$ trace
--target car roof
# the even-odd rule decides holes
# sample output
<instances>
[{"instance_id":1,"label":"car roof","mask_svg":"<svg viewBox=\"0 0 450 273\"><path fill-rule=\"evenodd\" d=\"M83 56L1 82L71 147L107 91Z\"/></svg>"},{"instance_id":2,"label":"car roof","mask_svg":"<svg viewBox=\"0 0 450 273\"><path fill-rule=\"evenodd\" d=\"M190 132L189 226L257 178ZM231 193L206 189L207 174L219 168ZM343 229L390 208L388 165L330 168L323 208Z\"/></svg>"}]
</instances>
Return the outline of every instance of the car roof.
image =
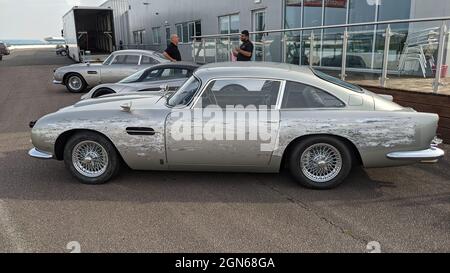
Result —
<instances>
[{"instance_id":1,"label":"car roof","mask_svg":"<svg viewBox=\"0 0 450 273\"><path fill-rule=\"evenodd\" d=\"M149 50L136 50L130 49L132 50L121 50L115 51L111 54L138 54L151 55L155 53L155 51Z\"/></svg>"},{"instance_id":2,"label":"car roof","mask_svg":"<svg viewBox=\"0 0 450 273\"><path fill-rule=\"evenodd\" d=\"M208 82L215 79L232 78L252 78L274 80L283 80L295 82L298 82L324 90L330 93L344 101L347 100L349 95L355 93L347 88L335 84L316 76L312 69L307 66L302 66L282 63L260 62L229 62L227 63L217 63L205 65L199 68L194 72L194 76L204 83Z\"/></svg>"},{"instance_id":3,"label":"car roof","mask_svg":"<svg viewBox=\"0 0 450 273\"><path fill-rule=\"evenodd\" d=\"M164 68L181 68L192 69L196 69L201 66L200 65L195 63L185 62L172 62L168 63L165 63L157 64L147 69Z\"/></svg>"},{"instance_id":4,"label":"car roof","mask_svg":"<svg viewBox=\"0 0 450 273\"><path fill-rule=\"evenodd\" d=\"M300 76L302 80L307 79L311 81L316 80L317 78L309 67L303 67L298 65L294 65L282 63L262 62L227 62L225 63L220 63L208 64L200 67L195 73L195 75L203 80L219 77L253 77L275 79L293 80L294 81L299 80Z\"/></svg>"}]
</instances>

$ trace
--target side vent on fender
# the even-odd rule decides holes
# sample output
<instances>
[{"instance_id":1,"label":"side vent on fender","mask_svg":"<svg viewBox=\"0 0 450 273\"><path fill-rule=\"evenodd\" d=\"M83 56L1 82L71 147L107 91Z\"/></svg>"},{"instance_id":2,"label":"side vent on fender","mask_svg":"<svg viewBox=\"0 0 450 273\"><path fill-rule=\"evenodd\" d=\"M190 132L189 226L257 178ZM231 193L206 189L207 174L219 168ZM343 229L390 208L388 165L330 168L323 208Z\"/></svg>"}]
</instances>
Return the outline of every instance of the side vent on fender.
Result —
<instances>
[{"instance_id":1,"label":"side vent on fender","mask_svg":"<svg viewBox=\"0 0 450 273\"><path fill-rule=\"evenodd\" d=\"M152 136L156 134L155 130L153 128L139 127L129 127L125 129L127 130L126 131L129 135L133 135Z\"/></svg>"}]
</instances>

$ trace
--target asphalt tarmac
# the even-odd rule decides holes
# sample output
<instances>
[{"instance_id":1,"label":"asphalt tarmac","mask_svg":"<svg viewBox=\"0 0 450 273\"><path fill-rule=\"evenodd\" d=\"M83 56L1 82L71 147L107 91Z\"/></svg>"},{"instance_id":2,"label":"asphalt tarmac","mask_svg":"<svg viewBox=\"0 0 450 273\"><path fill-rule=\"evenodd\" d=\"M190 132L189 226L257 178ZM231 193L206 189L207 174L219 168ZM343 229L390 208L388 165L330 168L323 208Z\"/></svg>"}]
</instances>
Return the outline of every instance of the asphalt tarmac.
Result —
<instances>
[{"instance_id":1,"label":"asphalt tarmac","mask_svg":"<svg viewBox=\"0 0 450 273\"><path fill-rule=\"evenodd\" d=\"M357 167L341 187L327 191L315 191L300 187L286 174L181 173L167 172L140 172L125 170L111 183L98 186L82 185L71 176L62 162L37 160L28 157L27 152L31 146L28 122L77 101L81 95L69 94L63 86L56 86L51 83L53 68L72 63L65 57L58 57L52 50L17 50L0 61L0 252L69 252L68 242L78 242L82 252L359 252L367 252L368 243L374 241L380 244L382 252L450 252L450 146L444 146L447 156L437 164L366 170Z\"/></svg>"}]
</instances>

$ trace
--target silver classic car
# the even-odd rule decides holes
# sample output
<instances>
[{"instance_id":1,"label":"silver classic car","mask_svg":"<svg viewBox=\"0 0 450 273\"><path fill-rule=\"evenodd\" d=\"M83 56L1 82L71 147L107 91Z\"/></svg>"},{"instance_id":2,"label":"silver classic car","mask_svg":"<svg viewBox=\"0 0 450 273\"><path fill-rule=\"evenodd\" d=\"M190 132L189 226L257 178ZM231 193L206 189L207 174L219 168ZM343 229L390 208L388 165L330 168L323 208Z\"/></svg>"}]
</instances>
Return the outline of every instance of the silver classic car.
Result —
<instances>
[{"instance_id":1,"label":"silver classic car","mask_svg":"<svg viewBox=\"0 0 450 273\"><path fill-rule=\"evenodd\" d=\"M162 54L154 51L140 50L122 50L114 52L102 63L84 63L71 65L59 68L54 71L54 78L53 83L65 85L70 92L75 93L79 93L85 91L88 87L92 87L104 83L114 83L123 79L146 67L152 66L156 64L169 62Z\"/></svg>"},{"instance_id":2,"label":"silver classic car","mask_svg":"<svg viewBox=\"0 0 450 273\"><path fill-rule=\"evenodd\" d=\"M82 100L90 98L95 98L111 94L132 92L153 91L159 91L162 89L166 89L169 91L176 91L187 79L191 77L193 73L200 65L194 63L180 62L175 63L169 63L159 64L139 71L116 83L102 84L95 87L86 94L81 97Z\"/></svg>"},{"instance_id":3,"label":"silver classic car","mask_svg":"<svg viewBox=\"0 0 450 273\"><path fill-rule=\"evenodd\" d=\"M354 165L361 165L367 168L396 166L418 162L435 162L445 154L437 145L441 142L435 137L439 117L435 114L421 113L395 104L390 96L380 96L317 71L293 65L269 63L224 63L203 66L174 94L145 93L120 94L103 98L85 100L45 116L32 125L32 142L35 146L28 154L34 158L63 160L68 170L83 183L92 184L105 183L116 175L123 163L136 170L258 172L273 173L279 172L281 168L288 168L294 179L304 186L317 189L334 188L345 180Z\"/></svg>"}]
</instances>

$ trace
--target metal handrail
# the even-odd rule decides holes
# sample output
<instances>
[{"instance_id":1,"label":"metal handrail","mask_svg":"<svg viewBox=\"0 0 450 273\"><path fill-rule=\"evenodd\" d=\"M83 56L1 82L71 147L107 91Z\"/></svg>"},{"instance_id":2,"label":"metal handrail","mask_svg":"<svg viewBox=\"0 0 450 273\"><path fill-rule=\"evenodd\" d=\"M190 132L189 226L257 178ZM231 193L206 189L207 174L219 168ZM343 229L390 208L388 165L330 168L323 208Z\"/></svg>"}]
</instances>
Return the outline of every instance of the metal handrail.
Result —
<instances>
[{"instance_id":1,"label":"metal handrail","mask_svg":"<svg viewBox=\"0 0 450 273\"><path fill-rule=\"evenodd\" d=\"M386 28L380 32L385 38L384 50L383 55L382 71L380 79L380 87L387 87L388 64L389 50L392 36L402 34L393 32L391 25L396 24L405 24L425 22L442 22L441 27L429 28L411 34L404 43L411 46L418 42L423 43L424 41L428 45L438 44L438 49L435 79L433 83L433 92L438 93L440 88L443 84L441 80L441 71L444 58L445 42L448 34L447 21L450 21L450 16L444 17L423 18L415 19L404 19L374 22L369 22L310 27L294 28L271 30L258 31L250 32L251 36L260 34L265 35L273 33L280 33L282 37L281 41L283 50L282 62L286 62L286 52L288 36L288 32L298 32L311 31L309 47L310 47L309 56L309 65L313 66L315 40L314 35L314 30L335 29L342 29L342 49L341 79L345 81L346 73L347 48L349 40L349 35L355 32L349 30L352 28L370 26L386 25ZM194 54L196 50L198 54L193 56L195 62L200 56L200 51L203 51L203 60L206 64L206 42L214 39L216 55L214 58L217 63L217 39L228 39L227 48L230 53L230 46L231 38L240 35L239 33L232 33L230 34L220 34L192 36ZM265 46L262 47L262 61L265 61ZM436 35L436 37L430 37L430 35ZM362 31L355 30L357 33ZM263 46L266 42L262 41ZM429 39L425 39L427 35Z\"/></svg>"},{"instance_id":2,"label":"metal handrail","mask_svg":"<svg viewBox=\"0 0 450 273\"><path fill-rule=\"evenodd\" d=\"M257 34L264 34L284 32L293 32L324 29L343 28L348 28L364 26L369 26L393 24L410 23L429 22L442 21L446 21L450 20L450 16L444 17L423 18L415 19L407 19L393 20L373 22L354 23L348 24L344 24L321 26L296 28L260 31L248 32L252 35ZM193 39L212 38L230 37L235 36L239 36L241 33L233 33L229 34L218 34L208 35L192 36Z\"/></svg>"}]
</instances>

